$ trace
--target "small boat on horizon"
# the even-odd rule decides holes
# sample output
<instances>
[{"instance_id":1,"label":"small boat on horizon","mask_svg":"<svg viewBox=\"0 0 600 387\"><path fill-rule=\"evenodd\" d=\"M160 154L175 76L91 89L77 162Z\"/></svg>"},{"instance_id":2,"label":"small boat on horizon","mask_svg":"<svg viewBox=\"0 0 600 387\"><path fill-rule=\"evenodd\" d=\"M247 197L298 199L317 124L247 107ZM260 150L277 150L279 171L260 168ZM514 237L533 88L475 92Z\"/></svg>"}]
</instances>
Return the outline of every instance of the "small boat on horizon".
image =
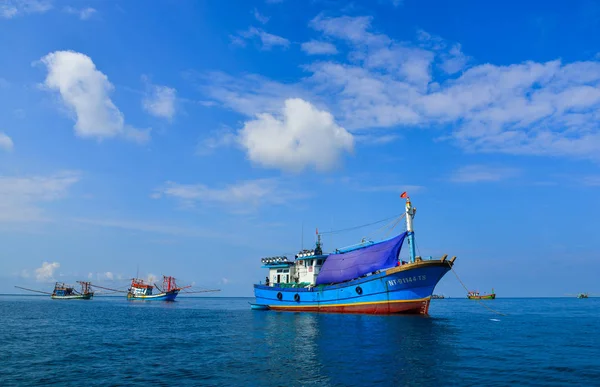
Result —
<instances>
[{"instance_id":1,"label":"small boat on horizon","mask_svg":"<svg viewBox=\"0 0 600 387\"><path fill-rule=\"evenodd\" d=\"M73 300L77 299L84 300L89 300L93 298L94 293L91 289L91 283L84 281L77 281L80 285L80 290L76 290L75 287L61 282L56 282L54 289L52 293L16 286L14 287L21 289L33 292L50 295L52 299L67 300Z\"/></svg>"},{"instance_id":2,"label":"small boat on horizon","mask_svg":"<svg viewBox=\"0 0 600 387\"><path fill-rule=\"evenodd\" d=\"M492 293L490 294L480 294L479 291L472 291L468 292L468 298L471 299L476 299L480 300L485 299L495 299L496 295L493 288L492 289Z\"/></svg>"},{"instance_id":3,"label":"small boat on horizon","mask_svg":"<svg viewBox=\"0 0 600 387\"><path fill-rule=\"evenodd\" d=\"M317 233L317 240L314 250L301 250L295 257L294 261L289 261L287 257L281 256L260 259L264 268L269 270L265 283L254 284L254 291L256 302L251 304L251 309L282 311L381 314L428 314L430 302L435 286L452 267L456 257L447 260L448 254L438 259L423 259L416 255L416 250L413 227L413 220L416 210L413 206L406 192L400 196L406 199L405 213L394 219L392 228L405 216L407 230L389 239L377 242L365 239L359 244L344 248L336 249L330 253L324 253L322 249L321 234ZM406 263L399 256L402 245L406 239L409 246L409 259Z\"/></svg>"},{"instance_id":4,"label":"small boat on horizon","mask_svg":"<svg viewBox=\"0 0 600 387\"><path fill-rule=\"evenodd\" d=\"M577 298L581 299L584 298L589 298L589 293L585 292L587 293L579 293L577 296Z\"/></svg>"},{"instance_id":5,"label":"small boat on horizon","mask_svg":"<svg viewBox=\"0 0 600 387\"><path fill-rule=\"evenodd\" d=\"M443 295L433 294L431 298L434 299L445 299L445 296Z\"/></svg>"}]
</instances>

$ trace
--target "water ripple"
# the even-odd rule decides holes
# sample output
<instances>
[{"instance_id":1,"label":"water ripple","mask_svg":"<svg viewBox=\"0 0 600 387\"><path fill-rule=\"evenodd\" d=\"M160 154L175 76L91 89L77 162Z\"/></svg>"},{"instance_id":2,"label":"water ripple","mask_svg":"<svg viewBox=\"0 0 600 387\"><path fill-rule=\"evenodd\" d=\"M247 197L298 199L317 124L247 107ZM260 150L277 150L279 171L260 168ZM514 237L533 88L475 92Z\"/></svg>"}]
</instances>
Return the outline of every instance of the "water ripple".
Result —
<instances>
[{"instance_id":1,"label":"water ripple","mask_svg":"<svg viewBox=\"0 0 600 387\"><path fill-rule=\"evenodd\" d=\"M434 300L430 317L412 316L381 316L255 312L248 310L248 299L184 299L174 303L133 303L119 298L100 298L87 302L59 302L37 297L0 297L0 386L72 386L140 385L173 386L384 386L397 385L410 386L458 384L462 386L507 386L596 385L600 379L600 301L595 299L494 300L494 307L511 313L497 322L490 321L490 314L468 300Z\"/></svg>"}]
</instances>

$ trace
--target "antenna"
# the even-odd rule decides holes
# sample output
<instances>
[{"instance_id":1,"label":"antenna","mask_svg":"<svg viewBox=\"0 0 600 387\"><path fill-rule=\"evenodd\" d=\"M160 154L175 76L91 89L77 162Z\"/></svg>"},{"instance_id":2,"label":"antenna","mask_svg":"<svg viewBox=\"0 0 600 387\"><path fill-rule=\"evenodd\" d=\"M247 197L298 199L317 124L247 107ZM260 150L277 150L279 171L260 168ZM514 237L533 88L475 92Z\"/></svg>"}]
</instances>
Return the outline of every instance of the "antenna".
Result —
<instances>
[{"instance_id":1,"label":"antenna","mask_svg":"<svg viewBox=\"0 0 600 387\"><path fill-rule=\"evenodd\" d=\"M304 235L303 229L304 223L302 220L302 224L301 239L301 250L305 250L303 248L303 243L304 239L303 235Z\"/></svg>"},{"instance_id":2,"label":"antenna","mask_svg":"<svg viewBox=\"0 0 600 387\"><path fill-rule=\"evenodd\" d=\"M137 265L136 274L136 278L139 278L139 262Z\"/></svg>"}]
</instances>

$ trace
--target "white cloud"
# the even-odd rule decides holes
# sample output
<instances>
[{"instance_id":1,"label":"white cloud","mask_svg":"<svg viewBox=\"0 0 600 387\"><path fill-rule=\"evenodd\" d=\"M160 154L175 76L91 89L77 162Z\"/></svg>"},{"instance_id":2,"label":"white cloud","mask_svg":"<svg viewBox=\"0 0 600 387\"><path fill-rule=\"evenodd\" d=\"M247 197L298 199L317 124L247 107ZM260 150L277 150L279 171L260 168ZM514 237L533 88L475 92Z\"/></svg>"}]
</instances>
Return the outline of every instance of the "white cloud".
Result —
<instances>
[{"instance_id":1,"label":"white cloud","mask_svg":"<svg viewBox=\"0 0 600 387\"><path fill-rule=\"evenodd\" d=\"M40 205L45 202L52 202L63 198L67 195L68 189L80 179L79 174L74 172L63 172L48 176L12 177L0 176L0 222L12 222L45 221L48 219Z\"/></svg>"},{"instance_id":2,"label":"white cloud","mask_svg":"<svg viewBox=\"0 0 600 387\"><path fill-rule=\"evenodd\" d=\"M424 186L414 185L374 185L368 186L360 186L356 187L356 190L362 192L386 192L402 194L400 193L405 192L413 193L420 192L424 190Z\"/></svg>"},{"instance_id":3,"label":"white cloud","mask_svg":"<svg viewBox=\"0 0 600 387\"><path fill-rule=\"evenodd\" d=\"M406 83L423 89L431 79L430 68L435 56L433 52L404 42L397 42L386 35L370 32L372 17L355 17L345 16L334 18L329 18L319 15L310 22L310 26L328 36L337 38L352 43L352 49L349 56L351 61L361 64L364 68L391 74Z\"/></svg>"},{"instance_id":4,"label":"white cloud","mask_svg":"<svg viewBox=\"0 0 600 387\"><path fill-rule=\"evenodd\" d=\"M220 284L224 285L228 285L230 282L231 281L227 278L223 277L220 282Z\"/></svg>"},{"instance_id":5,"label":"white cloud","mask_svg":"<svg viewBox=\"0 0 600 387\"><path fill-rule=\"evenodd\" d=\"M383 37L384 43L389 41L388 37L378 36L367 31L370 27L373 18L369 16L354 17L348 16L343 16L335 18L327 18L322 15L318 15L308 24L314 29L322 32L326 35L357 43L369 43L380 42Z\"/></svg>"},{"instance_id":6,"label":"white cloud","mask_svg":"<svg viewBox=\"0 0 600 387\"><path fill-rule=\"evenodd\" d=\"M437 54L438 58L437 65L441 70L447 74L454 74L465 69L471 58L465 55L462 51L462 47L459 43L451 44L439 36L434 35L422 30L418 30L417 35L420 46L429 50Z\"/></svg>"},{"instance_id":7,"label":"white cloud","mask_svg":"<svg viewBox=\"0 0 600 387\"><path fill-rule=\"evenodd\" d=\"M54 281L54 273L61 265L57 262L53 262L51 263L44 261L41 267L35 269L36 276L36 280L41 282L46 281Z\"/></svg>"},{"instance_id":8,"label":"white cloud","mask_svg":"<svg viewBox=\"0 0 600 387\"><path fill-rule=\"evenodd\" d=\"M234 131L231 128L225 127L218 130L213 131L210 135L198 143L196 150L196 154L201 156L205 156L213 153L218 148L230 146L237 145L237 138Z\"/></svg>"},{"instance_id":9,"label":"white cloud","mask_svg":"<svg viewBox=\"0 0 600 387\"><path fill-rule=\"evenodd\" d=\"M229 37L232 45L235 46L245 47L246 45L246 41L244 38L237 35L230 35Z\"/></svg>"},{"instance_id":10,"label":"white cloud","mask_svg":"<svg viewBox=\"0 0 600 387\"><path fill-rule=\"evenodd\" d=\"M96 9L89 7L78 9L71 7L65 7L63 10L68 13L78 15L81 20L87 20L93 16L97 11Z\"/></svg>"},{"instance_id":11,"label":"white cloud","mask_svg":"<svg viewBox=\"0 0 600 387\"><path fill-rule=\"evenodd\" d=\"M420 30L413 41L399 41L373 30L371 17L348 17L329 18L319 14L309 25L337 45L336 40L349 47L346 61L316 61L301 67L310 74L295 83L279 83L257 75L232 76L223 74L204 81L204 89L211 98L231 109L252 117L259 113L278 114L285 99L298 97L315 103L333 114L340 125L353 133L374 137L389 135L383 131L373 132L373 128L438 128L446 132L440 137L470 152L487 152L583 158L600 160L600 91L600 60L564 62L558 60L540 63L531 61L507 65L477 64L475 59L464 54L462 46Z\"/></svg>"},{"instance_id":12,"label":"white cloud","mask_svg":"<svg viewBox=\"0 0 600 387\"><path fill-rule=\"evenodd\" d=\"M442 61L439 65L442 70L449 74L453 74L463 70L466 66L470 58L462 53L460 44L456 44L451 47L448 53L442 54Z\"/></svg>"},{"instance_id":13,"label":"white cloud","mask_svg":"<svg viewBox=\"0 0 600 387\"><path fill-rule=\"evenodd\" d=\"M583 184L587 186L598 187L600 187L600 175L590 175L592 176L587 176L582 179Z\"/></svg>"},{"instance_id":14,"label":"white cloud","mask_svg":"<svg viewBox=\"0 0 600 387\"><path fill-rule=\"evenodd\" d=\"M258 114L254 120L246 121L238 136L238 140L246 150L250 160L265 167L296 171L300 171L310 166L322 171L334 168L338 163L343 153L353 151L354 141L352 135L343 128L336 124L332 115L328 112L320 110L308 102L301 99L287 99L283 110L278 117L267 113Z\"/></svg>"},{"instance_id":15,"label":"white cloud","mask_svg":"<svg viewBox=\"0 0 600 387\"><path fill-rule=\"evenodd\" d=\"M336 48L332 43L312 40L308 42L302 43L301 48L303 51L309 55L331 55L339 53Z\"/></svg>"},{"instance_id":16,"label":"white cloud","mask_svg":"<svg viewBox=\"0 0 600 387\"><path fill-rule=\"evenodd\" d=\"M461 167L452 174L450 180L454 182L461 183L490 182L495 182L508 179L514 177L519 174L519 171L513 168L492 167L481 165L468 165L470 166Z\"/></svg>"},{"instance_id":17,"label":"white cloud","mask_svg":"<svg viewBox=\"0 0 600 387\"><path fill-rule=\"evenodd\" d=\"M230 235L225 235L206 229L191 227L185 227L167 224L163 221L159 222L154 222L118 219L100 219L76 218L72 221L82 224L125 230L177 236L199 238L228 238ZM160 194L154 197L159 198Z\"/></svg>"},{"instance_id":18,"label":"white cloud","mask_svg":"<svg viewBox=\"0 0 600 387\"><path fill-rule=\"evenodd\" d=\"M115 279L115 274L112 272L108 271L106 272L98 272L94 273L90 272L88 274L88 279L94 279L94 278L98 281L111 281Z\"/></svg>"},{"instance_id":19,"label":"white cloud","mask_svg":"<svg viewBox=\"0 0 600 387\"><path fill-rule=\"evenodd\" d=\"M147 92L143 99L142 103L143 107L149 114L162 118L172 119L176 112L175 104L176 98L176 89L165 86L154 85L147 83Z\"/></svg>"},{"instance_id":20,"label":"white cloud","mask_svg":"<svg viewBox=\"0 0 600 387\"><path fill-rule=\"evenodd\" d=\"M326 96L333 101L333 113L340 117L342 124L352 130L370 128L400 126L413 126L418 124L423 120L412 102L419 97L420 93L417 87L387 75L374 73L369 70L358 66L344 65L331 62L320 62L307 67L313 74L307 81L309 87L317 89L319 93Z\"/></svg>"},{"instance_id":21,"label":"white cloud","mask_svg":"<svg viewBox=\"0 0 600 387\"><path fill-rule=\"evenodd\" d=\"M159 278L155 275L150 273L151 274L148 274L146 279L146 283L151 284L152 284Z\"/></svg>"},{"instance_id":22,"label":"white cloud","mask_svg":"<svg viewBox=\"0 0 600 387\"><path fill-rule=\"evenodd\" d=\"M123 115L110 99L109 94L113 89L113 85L109 81L106 75L98 70L89 56L73 51L56 51L45 56L40 60L47 66L48 74L45 81L45 87L59 92L62 99L66 106L73 111L76 117L75 131L80 137L103 139L118 136L138 142L146 142L149 138L148 131L141 131L125 124Z\"/></svg>"},{"instance_id":23,"label":"white cloud","mask_svg":"<svg viewBox=\"0 0 600 387\"><path fill-rule=\"evenodd\" d=\"M242 213L252 211L263 205L284 205L290 200L303 197L301 193L292 191L286 188L277 179L264 179L248 180L229 185L222 188L212 188L202 184L183 184L172 182L168 182L162 187L156 190L153 197L157 199L163 197L171 197L179 200L186 206L192 207L197 203L208 205L214 204L226 207L237 213Z\"/></svg>"},{"instance_id":24,"label":"white cloud","mask_svg":"<svg viewBox=\"0 0 600 387\"><path fill-rule=\"evenodd\" d=\"M7 135L1 132L0 133L0 150L8 151L12 151L13 147L14 149L14 144L11 138Z\"/></svg>"},{"instance_id":25,"label":"white cloud","mask_svg":"<svg viewBox=\"0 0 600 387\"><path fill-rule=\"evenodd\" d=\"M0 3L0 17L7 19L9 19L26 14L39 13L44 13L48 11L52 8L52 4L48 1L36 0L3 0Z\"/></svg>"},{"instance_id":26,"label":"white cloud","mask_svg":"<svg viewBox=\"0 0 600 387\"><path fill-rule=\"evenodd\" d=\"M563 65L558 61L543 63L527 62L522 64L507 66L481 65L468 70L459 78L443 86L440 91L424 96L421 100L423 113L439 122L459 123L451 137L461 146L474 151L581 157L598 159L600 145L600 62L579 62Z\"/></svg>"},{"instance_id":27,"label":"white cloud","mask_svg":"<svg viewBox=\"0 0 600 387\"><path fill-rule=\"evenodd\" d=\"M397 134L358 134L353 136L357 143L368 145L382 145L394 142L401 138L401 136Z\"/></svg>"},{"instance_id":28,"label":"white cloud","mask_svg":"<svg viewBox=\"0 0 600 387\"><path fill-rule=\"evenodd\" d=\"M397 8L398 7L402 6L404 4L404 0L379 0L378 2L380 3L392 5L392 6Z\"/></svg>"},{"instance_id":29,"label":"white cloud","mask_svg":"<svg viewBox=\"0 0 600 387\"><path fill-rule=\"evenodd\" d=\"M240 32L237 36L231 36L232 43L238 45L245 45L245 40L253 40L258 39L260 46L262 50L269 50L274 47L279 46L286 48L290 46L290 41L280 36L268 33L260 28L250 27L248 30Z\"/></svg>"},{"instance_id":30,"label":"white cloud","mask_svg":"<svg viewBox=\"0 0 600 387\"><path fill-rule=\"evenodd\" d=\"M260 14L256 8L254 8L253 13L253 15L257 21L258 21L262 24L266 24L270 19L270 18L264 15Z\"/></svg>"},{"instance_id":31,"label":"white cloud","mask_svg":"<svg viewBox=\"0 0 600 387\"><path fill-rule=\"evenodd\" d=\"M258 113L276 113L281 111L285 99L298 97L310 100L311 94L299 85L289 85L270 80L264 77L252 74L239 77L235 77L219 72L211 72L206 74L188 74L189 81L199 81L201 91L216 101L228 108L248 116L254 117Z\"/></svg>"}]
</instances>

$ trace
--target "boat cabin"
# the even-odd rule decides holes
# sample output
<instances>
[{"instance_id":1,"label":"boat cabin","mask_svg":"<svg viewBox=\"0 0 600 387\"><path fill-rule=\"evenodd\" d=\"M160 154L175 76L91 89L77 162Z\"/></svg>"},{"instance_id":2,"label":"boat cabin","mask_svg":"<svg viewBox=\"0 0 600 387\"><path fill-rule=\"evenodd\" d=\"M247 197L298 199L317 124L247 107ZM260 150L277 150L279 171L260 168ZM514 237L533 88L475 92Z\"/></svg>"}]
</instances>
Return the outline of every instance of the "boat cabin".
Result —
<instances>
[{"instance_id":1,"label":"boat cabin","mask_svg":"<svg viewBox=\"0 0 600 387\"><path fill-rule=\"evenodd\" d=\"M135 296L145 296L152 295L152 292L154 287L151 285L145 284L143 280L139 279L132 279L131 289L130 287L129 291Z\"/></svg>"},{"instance_id":2,"label":"boat cabin","mask_svg":"<svg viewBox=\"0 0 600 387\"><path fill-rule=\"evenodd\" d=\"M313 251L308 252L300 253L296 256L296 266L295 270L298 282L303 283L307 283L313 286L316 282L316 279L321 269L321 268L327 257L327 255L317 254Z\"/></svg>"},{"instance_id":3,"label":"boat cabin","mask_svg":"<svg viewBox=\"0 0 600 387\"><path fill-rule=\"evenodd\" d=\"M56 282L53 294L56 296L69 296L75 294L74 288L75 287L66 285L67 284Z\"/></svg>"},{"instance_id":4,"label":"boat cabin","mask_svg":"<svg viewBox=\"0 0 600 387\"><path fill-rule=\"evenodd\" d=\"M262 258L261 261L263 264L262 268L270 269L265 282L266 286L279 286L279 284L287 284L293 282L295 272L294 267L294 262L288 261L287 257L283 256L275 257Z\"/></svg>"},{"instance_id":5,"label":"boat cabin","mask_svg":"<svg viewBox=\"0 0 600 387\"><path fill-rule=\"evenodd\" d=\"M273 287L301 287L314 286L316 283L316 279L327 257L322 251L321 246L320 234L314 250L309 250L305 249L296 254L293 262L288 260L286 256L264 258L260 259L263 264L262 268L270 269L265 285Z\"/></svg>"}]
</instances>

